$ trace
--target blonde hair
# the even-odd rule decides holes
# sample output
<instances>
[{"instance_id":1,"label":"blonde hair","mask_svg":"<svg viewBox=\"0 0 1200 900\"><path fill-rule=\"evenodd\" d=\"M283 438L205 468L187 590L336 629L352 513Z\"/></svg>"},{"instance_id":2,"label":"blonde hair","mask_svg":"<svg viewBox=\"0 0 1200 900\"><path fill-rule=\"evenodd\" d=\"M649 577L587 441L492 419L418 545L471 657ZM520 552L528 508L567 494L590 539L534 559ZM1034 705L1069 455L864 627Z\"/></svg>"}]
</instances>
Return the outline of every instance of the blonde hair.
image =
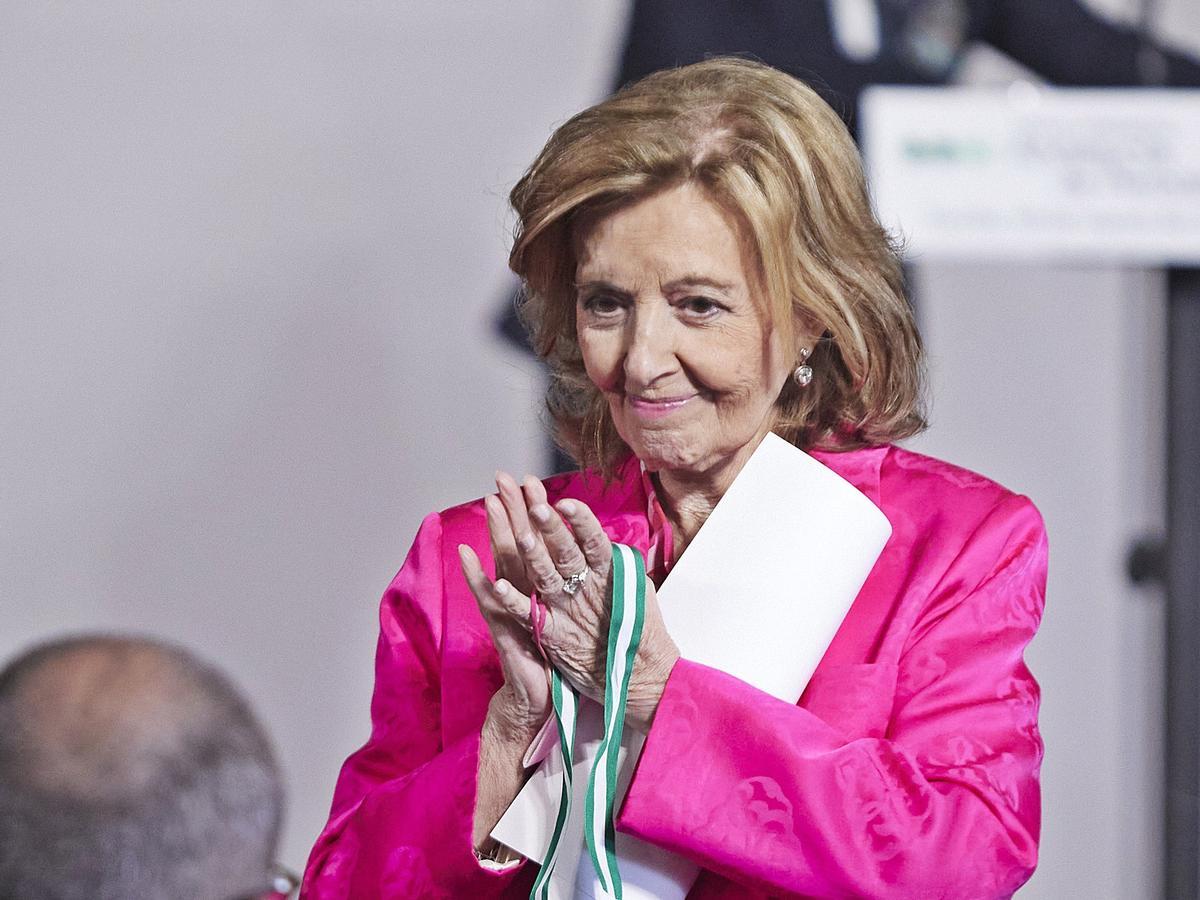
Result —
<instances>
[{"instance_id":1,"label":"blonde hair","mask_svg":"<svg viewBox=\"0 0 1200 900\"><path fill-rule=\"evenodd\" d=\"M558 128L509 196L518 220L509 263L526 286L521 311L537 353L550 364L553 375L546 402L558 441L580 464L608 471L629 450L616 431L605 399L587 378L575 333L575 231L582 223L681 183L693 183L738 220L750 257L758 260L768 315L785 343L798 354L797 334L821 334L808 360L815 378L803 389L789 379L776 404L774 431L802 448L845 449L894 441L922 431L922 347L904 291L898 249L873 216L857 149L840 118L812 89L793 77L762 64L735 58L719 58L651 75L577 115Z\"/></svg>"}]
</instances>

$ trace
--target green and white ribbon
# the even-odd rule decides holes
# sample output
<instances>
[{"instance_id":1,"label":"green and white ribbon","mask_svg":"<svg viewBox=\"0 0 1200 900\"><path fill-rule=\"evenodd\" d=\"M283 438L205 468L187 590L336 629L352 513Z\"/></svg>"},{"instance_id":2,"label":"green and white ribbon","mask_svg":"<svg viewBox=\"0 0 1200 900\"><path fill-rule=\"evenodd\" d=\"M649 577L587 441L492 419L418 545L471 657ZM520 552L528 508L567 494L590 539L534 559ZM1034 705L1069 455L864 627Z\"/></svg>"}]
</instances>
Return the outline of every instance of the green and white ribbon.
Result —
<instances>
[{"instance_id":1,"label":"green and white ribbon","mask_svg":"<svg viewBox=\"0 0 1200 900\"><path fill-rule=\"evenodd\" d=\"M591 768L585 802L585 841L597 878L608 895L622 900L622 885L616 856L614 821L619 755L625 721L627 697L635 660L642 635L645 611L645 567L640 551L615 542L612 546L612 583L611 612L607 651L604 711L604 732ZM563 760L563 775L559 811L549 847L531 894L537 900L549 900L550 881L558 858L562 835L571 812L573 791L573 757L578 711L578 695L556 670L551 670L551 692Z\"/></svg>"},{"instance_id":2,"label":"green and white ribbon","mask_svg":"<svg viewBox=\"0 0 1200 900\"><path fill-rule=\"evenodd\" d=\"M578 710L578 697L574 690L563 681L556 670L551 671L551 697L559 734L560 748L563 760L563 773L558 814L550 843L530 896L539 900L549 900L550 879L556 864L563 832L570 815L573 793L572 749L575 739Z\"/></svg>"}]
</instances>

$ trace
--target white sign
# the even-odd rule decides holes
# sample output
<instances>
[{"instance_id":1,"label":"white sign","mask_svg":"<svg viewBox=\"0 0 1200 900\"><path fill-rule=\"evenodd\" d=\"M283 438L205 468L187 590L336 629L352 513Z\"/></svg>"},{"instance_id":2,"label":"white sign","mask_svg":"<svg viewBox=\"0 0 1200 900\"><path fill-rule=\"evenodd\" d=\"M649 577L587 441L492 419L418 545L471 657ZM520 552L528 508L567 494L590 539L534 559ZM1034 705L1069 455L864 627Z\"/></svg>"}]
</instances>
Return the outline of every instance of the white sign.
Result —
<instances>
[{"instance_id":1,"label":"white sign","mask_svg":"<svg viewBox=\"0 0 1200 900\"><path fill-rule=\"evenodd\" d=\"M1001 89L874 87L863 94L860 131L876 208L882 223L905 241L911 256L1088 260L1151 265L1200 263L1200 89L1064 89L1021 83Z\"/></svg>"}]
</instances>

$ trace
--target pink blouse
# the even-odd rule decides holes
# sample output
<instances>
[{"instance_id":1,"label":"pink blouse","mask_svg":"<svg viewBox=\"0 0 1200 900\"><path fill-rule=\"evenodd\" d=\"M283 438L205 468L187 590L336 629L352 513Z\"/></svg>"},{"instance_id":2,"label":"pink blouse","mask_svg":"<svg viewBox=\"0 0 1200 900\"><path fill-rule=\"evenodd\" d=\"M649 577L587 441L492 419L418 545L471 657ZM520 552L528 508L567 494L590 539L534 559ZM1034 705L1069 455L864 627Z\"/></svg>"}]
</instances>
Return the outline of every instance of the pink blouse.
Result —
<instances>
[{"instance_id":1,"label":"pink blouse","mask_svg":"<svg viewBox=\"0 0 1200 900\"><path fill-rule=\"evenodd\" d=\"M690 858L704 868L689 898L818 897L963 898L1007 897L1029 878L1036 865L1040 812L1038 772L1043 750L1037 726L1039 691L1021 656L1040 622L1048 552L1042 521L1031 502L974 473L893 446L883 447L812 455L866 493L890 519L894 533L797 705L787 704L719 671L681 659L672 672L618 821L618 828ZM370 739L342 767L327 825L310 854L302 894L308 898L528 897L535 872L533 863L500 873L483 868L472 854L471 838L480 726L502 675L488 633L459 569L456 545L466 543L490 560L483 504L477 501L427 517L401 570L383 597ZM670 565L671 535L648 480L632 457L607 489L596 475L569 474L546 481L549 498L575 497L589 503L612 539L641 548L660 577ZM780 585L780 602L803 602L803 574L793 586Z\"/></svg>"}]
</instances>

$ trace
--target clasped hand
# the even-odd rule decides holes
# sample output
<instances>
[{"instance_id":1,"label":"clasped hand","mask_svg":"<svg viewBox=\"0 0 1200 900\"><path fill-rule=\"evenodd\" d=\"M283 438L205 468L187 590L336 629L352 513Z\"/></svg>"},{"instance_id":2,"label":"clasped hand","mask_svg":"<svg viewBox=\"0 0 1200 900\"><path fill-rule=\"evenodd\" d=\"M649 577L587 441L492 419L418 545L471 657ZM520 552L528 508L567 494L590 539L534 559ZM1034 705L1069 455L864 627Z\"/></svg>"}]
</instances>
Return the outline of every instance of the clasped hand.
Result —
<instances>
[{"instance_id":1,"label":"clasped hand","mask_svg":"<svg viewBox=\"0 0 1200 900\"><path fill-rule=\"evenodd\" d=\"M581 501L565 498L551 508L542 483L530 476L520 487L507 473L497 473L498 494L485 499L487 522L497 579L489 579L475 553L464 544L459 547L462 570L487 624L500 659L505 683L493 698L489 713L512 738L532 737L551 713L547 661L581 694L603 703L611 592L612 545L592 511ZM653 584L647 578L645 622L627 699L627 720L635 729L648 730L669 674L680 653L664 627ZM541 654L535 641L532 609L533 595L545 611L540 634ZM571 594L568 581L579 584Z\"/></svg>"}]
</instances>

